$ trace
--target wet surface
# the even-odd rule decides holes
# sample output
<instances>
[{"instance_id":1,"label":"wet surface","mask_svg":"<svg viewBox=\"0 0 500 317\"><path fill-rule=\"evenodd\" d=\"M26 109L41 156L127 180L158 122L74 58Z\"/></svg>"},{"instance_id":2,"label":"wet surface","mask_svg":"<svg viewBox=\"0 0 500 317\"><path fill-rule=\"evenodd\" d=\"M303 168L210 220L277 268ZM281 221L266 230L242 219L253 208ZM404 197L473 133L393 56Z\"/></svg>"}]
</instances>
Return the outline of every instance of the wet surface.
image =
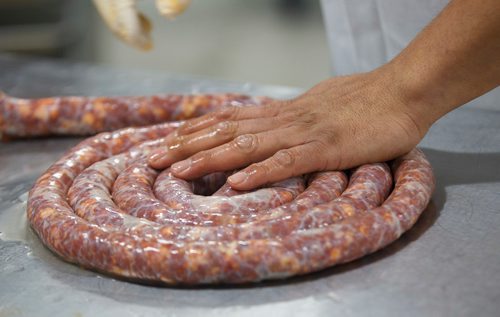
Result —
<instances>
[{"instance_id":1,"label":"wet surface","mask_svg":"<svg viewBox=\"0 0 500 317\"><path fill-rule=\"evenodd\" d=\"M198 316L322 316L341 314L348 316L442 316L496 316L500 307L500 185L500 107L498 111L465 107L440 120L420 145L433 165L437 181L437 187L431 203L415 226L398 240L383 250L357 261L305 276L279 281L241 286L190 288L161 287L135 284L88 271L62 261L42 245L25 220L25 205L27 193L38 176L68 149L81 140L73 138L26 140L0 144L0 316L163 316L167 315ZM176 78L166 75L105 69L92 66L22 61L0 56L0 88L11 94L25 97L70 94L102 95L109 94L146 94L159 92L232 91L286 97L297 93L292 89L215 81L196 78Z\"/></svg>"}]
</instances>

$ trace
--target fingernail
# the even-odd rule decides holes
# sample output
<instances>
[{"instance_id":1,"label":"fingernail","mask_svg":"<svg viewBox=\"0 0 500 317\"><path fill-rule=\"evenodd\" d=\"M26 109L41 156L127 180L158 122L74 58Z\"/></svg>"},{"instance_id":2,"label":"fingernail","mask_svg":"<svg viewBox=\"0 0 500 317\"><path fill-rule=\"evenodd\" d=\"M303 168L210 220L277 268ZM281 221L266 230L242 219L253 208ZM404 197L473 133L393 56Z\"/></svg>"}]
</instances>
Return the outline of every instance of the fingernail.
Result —
<instances>
[{"instance_id":1,"label":"fingernail","mask_svg":"<svg viewBox=\"0 0 500 317\"><path fill-rule=\"evenodd\" d=\"M248 175L244 172L239 172L229 177L228 180L229 182L234 184L238 184L242 182L247 179Z\"/></svg>"},{"instance_id":2,"label":"fingernail","mask_svg":"<svg viewBox=\"0 0 500 317\"><path fill-rule=\"evenodd\" d=\"M177 173L181 173L189 169L191 165L191 160L188 159L188 160L181 161L174 164L171 167L172 170Z\"/></svg>"}]
</instances>

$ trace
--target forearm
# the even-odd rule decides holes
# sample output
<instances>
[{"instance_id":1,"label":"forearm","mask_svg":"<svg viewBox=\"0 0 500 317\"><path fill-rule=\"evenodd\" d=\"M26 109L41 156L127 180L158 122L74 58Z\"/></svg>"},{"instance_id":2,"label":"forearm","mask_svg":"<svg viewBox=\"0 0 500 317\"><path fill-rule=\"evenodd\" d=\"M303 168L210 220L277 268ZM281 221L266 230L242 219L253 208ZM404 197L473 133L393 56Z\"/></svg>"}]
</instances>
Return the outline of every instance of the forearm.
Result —
<instances>
[{"instance_id":1,"label":"forearm","mask_svg":"<svg viewBox=\"0 0 500 317\"><path fill-rule=\"evenodd\" d=\"M294 176L321 170L340 170L372 162L387 161L410 151L418 144L434 121L453 109L497 86L500 81L499 59L500 0L454 0L405 50L392 61L372 72L333 78L322 82L295 99L286 101L276 101L266 106L233 107L188 121L165 141L165 147L150 157L150 164L155 168L171 167L172 174L182 178L193 179L211 172L243 168L227 180L234 189L246 190Z\"/></svg>"},{"instance_id":2,"label":"forearm","mask_svg":"<svg viewBox=\"0 0 500 317\"><path fill-rule=\"evenodd\" d=\"M415 116L426 129L435 121L445 114L496 87L500 84L500 1L496 0L454 0L415 38L405 50L383 68L393 73L398 90L404 97Z\"/></svg>"}]
</instances>

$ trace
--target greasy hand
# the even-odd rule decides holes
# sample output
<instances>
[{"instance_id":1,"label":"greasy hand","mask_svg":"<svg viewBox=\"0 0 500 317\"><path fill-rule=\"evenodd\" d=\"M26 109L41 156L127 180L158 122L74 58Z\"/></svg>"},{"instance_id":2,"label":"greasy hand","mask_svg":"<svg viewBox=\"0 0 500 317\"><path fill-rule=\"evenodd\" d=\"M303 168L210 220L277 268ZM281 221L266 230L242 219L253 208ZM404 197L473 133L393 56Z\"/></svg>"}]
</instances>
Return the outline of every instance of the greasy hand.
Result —
<instances>
[{"instance_id":1,"label":"greasy hand","mask_svg":"<svg viewBox=\"0 0 500 317\"><path fill-rule=\"evenodd\" d=\"M171 167L173 174L184 179L193 179L212 172L243 168L227 180L234 189L246 190L294 176L315 171L344 169L371 162L385 161L406 153L416 146L427 130L429 125L416 118L409 103L386 72L376 71L371 73L335 78L325 81L293 100L277 101L265 106L229 107L186 122L175 132L167 138L165 147L150 157L150 165L155 168Z\"/></svg>"}]
</instances>

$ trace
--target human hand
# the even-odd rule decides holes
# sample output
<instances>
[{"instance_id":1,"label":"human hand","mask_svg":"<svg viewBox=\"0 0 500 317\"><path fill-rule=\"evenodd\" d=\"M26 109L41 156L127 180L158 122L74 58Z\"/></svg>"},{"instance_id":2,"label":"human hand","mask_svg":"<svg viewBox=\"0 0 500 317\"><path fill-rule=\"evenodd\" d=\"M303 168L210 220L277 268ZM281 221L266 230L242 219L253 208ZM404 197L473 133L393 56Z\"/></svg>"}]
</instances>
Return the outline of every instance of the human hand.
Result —
<instances>
[{"instance_id":1,"label":"human hand","mask_svg":"<svg viewBox=\"0 0 500 317\"><path fill-rule=\"evenodd\" d=\"M212 172L243 168L240 172L229 177L228 182L234 189L247 190L294 176L316 171L345 169L367 163L389 160L408 152L417 145L428 129L431 123L417 116L411 103L393 80L392 73L384 70L378 70L373 72L326 80L293 100L277 101L265 106L229 107L185 122L178 130L167 137L165 147L150 157L150 165L155 168L165 168L171 165L172 174L181 178L193 179Z\"/></svg>"},{"instance_id":2,"label":"human hand","mask_svg":"<svg viewBox=\"0 0 500 317\"><path fill-rule=\"evenodd\" d=\"M148 50L152 48L152 42L150 33L152 28L151 23L147 17L137 10L136 5L136 0L93 0L94 4L108 27L120 38L127 43L143 50ZM182 13L188 6L191 0L156 0L156 6L159 13L168 18L173 18Z\"/></svg>"}]
</instances>

